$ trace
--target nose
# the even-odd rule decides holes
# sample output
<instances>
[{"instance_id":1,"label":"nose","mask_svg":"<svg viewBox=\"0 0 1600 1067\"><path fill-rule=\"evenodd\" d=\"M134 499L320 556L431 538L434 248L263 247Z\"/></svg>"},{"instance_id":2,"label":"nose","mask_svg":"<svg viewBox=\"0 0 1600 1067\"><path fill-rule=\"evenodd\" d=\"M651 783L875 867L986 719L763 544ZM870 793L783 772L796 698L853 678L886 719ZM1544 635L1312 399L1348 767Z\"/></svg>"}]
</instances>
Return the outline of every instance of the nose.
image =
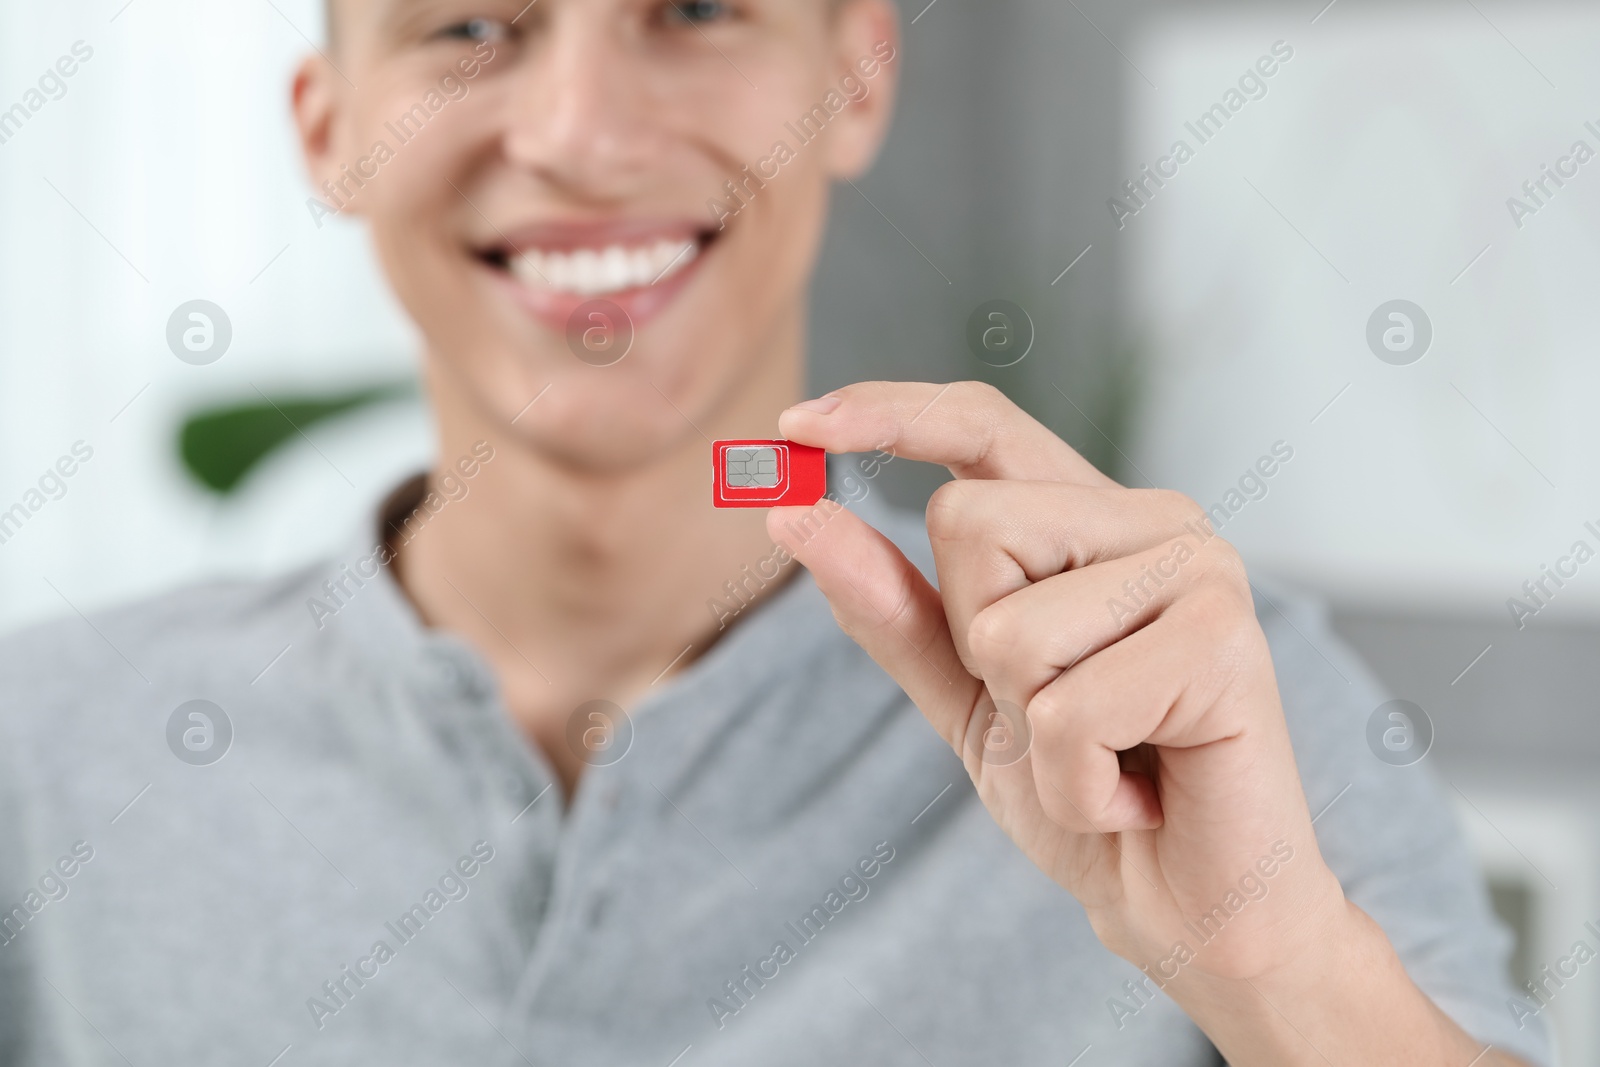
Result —
<instances>
[{"instance_id":1,"label":"nose","mask_svg":"<svg viewBox=\"0 0 1600 1067\"><path fill-rule=\"evenodd\" d=\"M552 20L537 49L527 60L509 99L504 148L510 162L538 173L545 181L580 199L599 200L622 198L635 191L646 175L646 166L662 145L663 137L650 121L650 92L643 57L629 52L610 20L594 17L580 5L568 5Z\"/></svg>"}]
</instances>

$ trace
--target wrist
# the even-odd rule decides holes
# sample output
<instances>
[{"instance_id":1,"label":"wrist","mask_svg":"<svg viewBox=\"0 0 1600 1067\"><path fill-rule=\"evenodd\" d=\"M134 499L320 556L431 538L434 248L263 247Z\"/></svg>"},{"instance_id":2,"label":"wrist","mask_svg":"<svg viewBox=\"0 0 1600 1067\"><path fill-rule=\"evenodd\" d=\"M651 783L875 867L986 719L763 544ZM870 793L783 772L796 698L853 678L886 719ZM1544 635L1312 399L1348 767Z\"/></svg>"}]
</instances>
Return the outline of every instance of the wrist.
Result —
<instances>
[{"instance_id":1,"label":"wrist","mask_svg":"<svg viewBox=\"0 0 1600 1067\"><path fill-rule=\"evenodd\" d=\"M1235 1067L1318 1065L1349 1062L1415 1067L1468 1063L1484 1049L1455 1026L1410 979L1387 937L1373 919L1341 895L1335 904L1309 918L1299 950L1286 955L1281 964L1248 976L1228 977L1200 972L1169 988L1169 993ZM1479 1067L1503 1061L1485 1058Z\"/></svg>"},{"instance_id":2,"label":"wrist","mask_svg":"<svg viewBox=\"0 0 1600 1067\"><path fill-rule=\"evenodd\" d=\"M1271 955L1273 962L1253 972L1230 975L1198 971L1194 985L1195 995L1234 1000L1248 995L1256 1000L1300 997L1326 983L1328 973L1371 963L1389 949L1387 940L1362 910L1347 901L1341 891L1321 901L1285 930ZM1381 945L1373 945L1374 934Z\"/></svg>"}]
</instances>

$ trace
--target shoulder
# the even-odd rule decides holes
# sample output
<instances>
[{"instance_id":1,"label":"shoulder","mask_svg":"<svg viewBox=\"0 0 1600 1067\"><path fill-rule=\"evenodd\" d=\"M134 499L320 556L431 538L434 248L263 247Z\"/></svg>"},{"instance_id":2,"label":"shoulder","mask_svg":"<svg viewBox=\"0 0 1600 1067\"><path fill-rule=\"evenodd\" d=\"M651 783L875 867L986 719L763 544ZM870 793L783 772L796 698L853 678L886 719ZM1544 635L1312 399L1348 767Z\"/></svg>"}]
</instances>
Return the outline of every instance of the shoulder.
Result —
<instances>
[{"instance_id":1,"label":"shoulder","mask_svg":"<svg viewBox=\"0 0 1600 1067\"><path fill-rule=\"evenodd\" d=\"M174 716L193 701L206 701L234 724L271 712L265 705L286 681L292 692L314 692L307 671L322 671L319 659L345 654L337 639L305 640L316 630L304 603L324 579L325 564L263 580L200 583L112 609L81 614L70 609L58 618L0 638L0 779L0 841L19 833L46 845L114 815L152 783L170 784ZM283 655L291 643L314 654ZM275 673L259 686L254 683L270 667Z\"/></svg>"},{"instance_id":2,"label":"shoulder","mask_svg":"<svg viewBox=\"0 0 1600 1067\"><path fill-rule=\"evenodd\" d=\"M1301 696L1321 696L1341 700L1359 694L1363 697L1378 692L1378 684L1358 656L1335 630L1328 604L1321 596L1276 576L1251 571L1250 582L1257 620L1268 640L1281 689L1290 690Z\"/></svg>"},{"instance_id":3,"label":"shoulder","mask_svg":"<svg viewBox=\"0 0 1600 1067\"><path fill-rule=\"evenodd\" d=\"M0 678L4 678L9 697L0 708L0 727L11 733L46 721L63 730L77 717L92 713L100 723L114 722L116 709L153 700L158 702L226 680L232 684L242 672L261 671L289 641L312 626L305 602L331 564L322 563L266 579L195 584L140 601L86 614L70 608L55 619L0 637Z\"/></svg>"}]
</instances>

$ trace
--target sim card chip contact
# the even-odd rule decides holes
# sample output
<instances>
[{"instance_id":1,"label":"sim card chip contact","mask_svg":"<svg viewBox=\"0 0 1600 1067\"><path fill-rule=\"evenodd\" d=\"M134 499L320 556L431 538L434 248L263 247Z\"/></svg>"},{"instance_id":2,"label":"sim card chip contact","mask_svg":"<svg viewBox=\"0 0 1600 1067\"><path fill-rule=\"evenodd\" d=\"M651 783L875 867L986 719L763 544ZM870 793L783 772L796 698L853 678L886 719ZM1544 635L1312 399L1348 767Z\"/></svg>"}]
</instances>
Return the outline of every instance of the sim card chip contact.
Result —
<instances>
[{"instance_id":1,"label":"sim card chip contact","mask_svg":"<svg viewBox=\"0 0 1600 1067\"><path fill-rule=\"evenodd\" d=\"M777 447L771 446L729 447L725 453L725 484L730 488L771 488L779 485L779 464Z\"/></svg>"}]
</instances>

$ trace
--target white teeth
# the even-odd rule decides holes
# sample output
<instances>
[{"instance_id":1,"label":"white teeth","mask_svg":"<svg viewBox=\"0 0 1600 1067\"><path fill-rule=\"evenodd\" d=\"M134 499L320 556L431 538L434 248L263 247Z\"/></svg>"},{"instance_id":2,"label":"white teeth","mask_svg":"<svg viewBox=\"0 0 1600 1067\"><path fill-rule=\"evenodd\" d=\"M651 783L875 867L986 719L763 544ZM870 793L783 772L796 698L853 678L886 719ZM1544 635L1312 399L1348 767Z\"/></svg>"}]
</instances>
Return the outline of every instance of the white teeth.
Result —
<instances>
[{"instance_id":1,"label":"white teeth","mask_svg":"<svg viewBox=\"0 0 1600 1067\"><path fill-rule=\"evenodd\" d=\"M587 248L566 251L546 251L532 250L512 257L509 261L510 272L521 282L587 296L618 292L652 285L673 276L697 258L700 246L693 240L674 241L663 239L651 245L628 248L614 244L603 249Z\"/></svg>"},{"instance_id":2,"label":"white teeth","mask_svg":"<svg viewBox=\"0 0 1600 1067\"><path fill-rule=\"evenodd\" d=\"M613 291L621 287L632 275L630 260L622 248L613 245L607 248L601 257L600 264L601 268L600 276L606 290Z\"/></svg>"}]
</instances>

